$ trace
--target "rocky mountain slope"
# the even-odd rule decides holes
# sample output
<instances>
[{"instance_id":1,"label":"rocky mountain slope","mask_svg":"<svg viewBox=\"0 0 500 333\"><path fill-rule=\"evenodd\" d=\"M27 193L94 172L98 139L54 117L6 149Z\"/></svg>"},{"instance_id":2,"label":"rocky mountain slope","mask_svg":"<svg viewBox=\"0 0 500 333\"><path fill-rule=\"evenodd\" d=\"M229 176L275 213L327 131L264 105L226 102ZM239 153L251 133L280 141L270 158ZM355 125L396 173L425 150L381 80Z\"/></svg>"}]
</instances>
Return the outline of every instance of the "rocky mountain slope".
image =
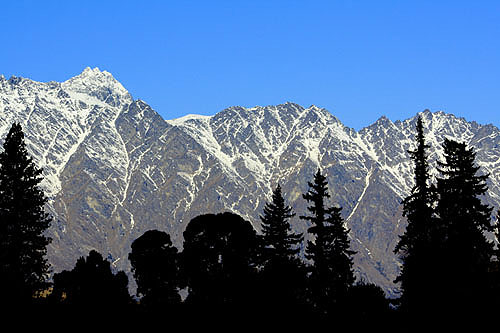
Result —
<instances>
[{"instance_id":1,"label":"rocky mountain slope","mask_svg":"<svg viewBox=\"0 0 500 333\"><path fill-rule=\"evenodd\" d=\"M182 247L182 233L189 220L198 214L210 212L235 211L252 223L256 230L260 229L259 216L274 187L279 182L287 199L298 215L291 221L296 231L306 232L308 226L297 217L306 212L302 196L318 167L328 176L332 204L341 205L350 233L358 277L379 284L390 295L395 295L397 288L392 282L400 269L393 250L406 225L401 213L401 201L410 191L413 180L411 162L406 151L413 148L416 117L395 122L383 117L370 126L359 131L346 127L328 111L313 105L307 108L291 103L274 106L248 108L232 107L211 116L189 115L173 120L164 120L143 101L134 99L109 72L86 68L81 74L64 82L42 83L23 78L0 78L0 136L2 141L14 120L20 122L25 132L29 151L38 165L44 168L44 188L50 199L48 208L55 218L50 231L53 241L49 249L49 259L55 271L71 268L78 257L96 249L108 257L118 269L129 269L128 255L131 242L147 230L158 229L169 233L178 247ZM498 209L500 205L500 130L492 125L482 125L441 112L419 112L423 118L428 142L432 147L431 162L441 158L441 144L445 137L466 142L475 148L481 170L490 174L489 191L484 200Z\"/></svg>"}]
</instances>

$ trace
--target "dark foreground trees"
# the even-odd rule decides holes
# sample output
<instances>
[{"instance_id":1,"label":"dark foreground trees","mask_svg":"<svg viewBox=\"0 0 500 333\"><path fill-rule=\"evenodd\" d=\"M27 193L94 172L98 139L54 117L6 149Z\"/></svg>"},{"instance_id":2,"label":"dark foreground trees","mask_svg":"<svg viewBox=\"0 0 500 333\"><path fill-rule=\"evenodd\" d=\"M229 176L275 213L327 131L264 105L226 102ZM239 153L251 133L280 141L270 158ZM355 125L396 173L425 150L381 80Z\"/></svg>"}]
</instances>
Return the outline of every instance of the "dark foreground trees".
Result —
<instances>
[{"instance_id":1,"label":"dark foreground trees","mask_svg":"<svg viewBox=\"0 0 500 333\"><path fill-rule=\"evenodd\" d=\"M263 214L260 218L262 223L262 242L261 255L260 288L262 303L267 307L272 308L276 311L286 311L298 306L305 304L305 286L306 276L305 267L299 256L300 248L302 242L303 236L292 231L289 221L289 219L295 216L291 207L287 206L283 197L280 185L278 184L272 195L272 201L266 203Z\"/></svg>"},{"instance_id":2,"label":"dark foreground trees","mask_svg":"<svg viewBox=\"0 0 500 333\"><path fill-rule=\"evenodd\" d=\"M425 144L422 122L420 118L417 123L417 149L409 152L415 164L415 185L410 195L403 202L404 212L408 219L408 226L395 251L401 255L403 266L399 279L402 288L401 309L405 314L456 314L465 313L469 315L487 312L498 289L496 257L493 242L488 239L487 234L494 231L491 221L492 208L480 201L486 192L488 175L479 173L480 169L475 163L475 152L465 144L447 139L443 142L444 161L438 161L438 170L440 174L437 180L437 186L430 185L426 149L430 148Z\"/></svg>"},{"instance_id":3,"label":"dark foreground trees","mask_svg":"<svg viewBox=\"0 0 500 333\"><path fill-rule=\"evenodd\" d=\"M378 321L390 318L392 312L389 301L384 292L380 287L372 283L367 283L362 281L356 283L349 288L346 307L344 315L349 318L356 318L359 320L366 319L370 319Z\"/></svg>"},{"instance_id":4,"label":"dark foreground trees","mask_svg":"<svg viewBox=\"0 0 500 333\"><path fill-rule=\"evenodd\" d=\"M156 230L151 230L146 232L134 241L131 246L132 250L128 257L132 266L132 272L137 284L137 296L141 297L141 304L150 307L162 307L175 305L180 303L179 287L181 283L180 268L180 259L177 248L173 246L170 237L167 233Z\"/></svg>"},{"instance_id":5,"label":"dark foreground trees","mask_svg":"<svg viewBox=\"0 0 500 333\"><path fill-rule=\"evenodd\" d=\"M255 231L249 222L237 215L232 213L200 215L191 220L184 232L184 248L182 254L185 275L188 291L186 302L191 305L208 307L213 310L220 307L227 309L229 306L233 308L249 307L257 293L255 286L258 258L259 241Z\"/></svg>"},{"instance_id":6,"label":"dark foreground trees","mask_svg":"<svg viewBox=\"0 0 500 333\"><path fill-rule=\"evenodd\" d=\"M436 232L437 246L435 253L440 260L440 264L434 273L436 283L440 292L434 304L456 310L473 310L488 302L488 273L494 253L494 243L487 239L485 232L493 232L493 226L491 222L492 208L481 202L481 196L485 194L487 190L486 181L489 175L479 174L479 167L475 165L475 151L462 143L446 139L443 144L445 162L438 162L440 175L437 181L438 202L437 206L438 224ZM470 305L476 303L476 308Z\"/></svg>"},{"instance_id":7,"label":"dark foreground trees","mask_svg":"<svg viewBox=\"0 0 500 333\"><path fill-rule=\"evenodd\" d=\"M319 169L314 177L314 182L308 182L310 190L302 197L312 204L307 207L311 215L299 217L310 222L311 226L308 230L315 238L307 242L306 258L313 262L308 279L308 293L309 301L316 311L323 314L329 314L341 311L346 303L349 289L355 281L352 256L356 253L350 250L350 243L348 237L349 230L345 227L344 222L340 214L342 207L330 207L326 205L325 199L330 197L328 190L326 178Z\"/></svg>"},{"instance_id":8,"label":"dark foreground trees","mask_svg":"<svg viewBox=\"0 0 500 333\"><path fill-rule=\"evenodd\" d=\"M49 270L49 265L46 258L46 247L50 242L50 238L44 234L51 222L51 218L44 210L44 206L47 200L39 185L42 180L41 171L36 166L28 155L21 125L15 122L8 133L3 146L4 150L0 155L0 284L3 288L1 301L9 304L18 303L26 304L31 302L34 297L49 287L47 281Z\"/></svg>"},{"instance_id":9,"label":"dark foreground trees","mask_svg":"<svg viewBox=\"0 0 500 333\"><path fill-rule=\"evenodd\" d=\"M401 272L395 282L400 282L401 290L400 306L403 311L412 312L424 307L436 293L433 273L439 263L435 258L435 243L437 239L433 239L437 222L435 218L434 207L436 199L435 187L431 183L429 174L428 155L427 150L431 147L426 144L422 118L418 116L416 128L416 149L408 151L410 158L414 164L414 185L409 196L403 200L403 215L407 218L408 224L405 232L400 238L394 252L400 256L402 263Z\"/></svg>"},{"instance_id":10,"label":"dark foreground trees","mask_svg":"<svg viewBox=\"0 0 500 333\"><path fill-rule=\"evenodd\" d=\"M128 279L125 273L121 271L115 274L112 272L110 263L103 258L101 254L93 249L86 258L80 257L77 261L75 267L70 271L63 271L54 275L54 285L51 297L54 303L61 303L76 308L99 309L107 309L111 312L118 308L130 304L131 300L128 290Z\"/></svg>"}]
</instances>

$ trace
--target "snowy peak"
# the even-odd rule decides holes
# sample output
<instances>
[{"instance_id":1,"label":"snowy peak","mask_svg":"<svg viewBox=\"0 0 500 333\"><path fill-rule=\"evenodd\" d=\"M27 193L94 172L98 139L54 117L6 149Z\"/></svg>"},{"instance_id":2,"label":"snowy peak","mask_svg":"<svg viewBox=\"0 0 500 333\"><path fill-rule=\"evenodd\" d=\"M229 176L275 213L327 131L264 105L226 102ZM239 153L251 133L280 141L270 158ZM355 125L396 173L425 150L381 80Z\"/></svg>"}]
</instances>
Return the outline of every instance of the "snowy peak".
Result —
<instances>
[{"instance_id":1,"label":"snowy peak","mask_svg":"<svg viewBox=\"0 0 500 333\"><path fill-rule=\"evenodd\" d=\"M28 79L13 77L8 80L0 80L0 129L3 136L8 130L13 121L21 122L26 135L28 148L36 163L43 167L44 178L43 186L50 198L54 197L61 189L61 174L69 161L90 136L94 136L96 128L110 128L110 133L114 133L114 122L124 107L134 101L125 89L109 72L86 68L81 74L64 82L39 82Z\"/></svg>"},{"instance_id":2,"label":"snowy peak","mask_svg":"<svg viewBox=\"0 0 500 333\"><path fill-rule=\"evenodd\" d=\"M102 71L97 67L96 67L92 69L91 67L87 66L82 72L79 76L110 76L112 77L111 73L110 73L106 71Z\"/></svg>"},{"instance_id":3,"label":"snowy peak","mask_svg":"<svg viewBox=\"0 0 500 333\"><path fill-rule=\"evenodd\" d=\"M102 71L96 67L93 69L87 66L82 73L62 83L62 87L69 93L74 93L73 97L79 98L78 94L82 94L94 97L103 102L112 106L120 106L131 103L133 101L132 97L124 87L107 71Z\"/></svg>"},{"instance_id":4,"label":"snowy peak","mask_svg":"<svg viewBox=\"0 0 500 333\"><path fill-rule=\"evenodd\" d=\"M97 82L96 81L104 82L102 81L111 81L114 83L119 83L114 78L111 73L110 73L106 71L102 71L97 67L93 68L93 69L90 67L86 67L80 74L73 77L68 80L69 81L77 81L79 80L84 81L84 80Z\"/></svg>"},{"instance_id":5,"label":"snowy peak","mask_svg":"<svg viewBox=\"0 0 500 333\"><path fill-rule=\"evenodd\" d=\"M194 114L187 114L187 115L177 118L170 120L166 120L166 122L174 126L182 126L190 122L204 122L209 121L213 117L211 116L200 115Z\"/></svg>"}]
</instances>

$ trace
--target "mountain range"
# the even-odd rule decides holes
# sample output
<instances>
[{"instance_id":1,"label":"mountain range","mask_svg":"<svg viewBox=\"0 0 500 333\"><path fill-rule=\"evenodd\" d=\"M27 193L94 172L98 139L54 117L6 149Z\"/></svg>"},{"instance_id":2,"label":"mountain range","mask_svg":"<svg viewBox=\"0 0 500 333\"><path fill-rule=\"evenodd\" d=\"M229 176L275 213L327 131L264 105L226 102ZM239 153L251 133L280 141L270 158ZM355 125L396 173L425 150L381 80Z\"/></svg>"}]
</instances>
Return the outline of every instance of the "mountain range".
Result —
<instances>
[{"instance_id":1,"label":"mountain range","mask_svg":"<svg viewBox=\"0 0 500 333\"><path fill-rule=\"evenodd\" d=\"M290 102L274 106L230 107L211 116L191 115L166 121L144 101L135 99L109 72L87 68L82 73L64 82L38 82L25 78L0 76L0 144L14 121L20 122L24 130L28 150L36 164L44 169L42 186L49 199L47 209L55 218L48 232L53 239L48 249L48 258L55 272L72 268L77 258L95 249L106 256L116 269L130 270L128 256L131 242L148 230L156 229L168 232L177 247L182 248L182 234L189 220L200 214L231 211L242 215L260 232L260 215L274 188L280 183L286 200L297 214L291 221L293 229L307 235L308 224L297 216L306 214L306 202L301 198L318 167L327 177L331 198L330 205L339 205L350 232L351 246L357 252L354 257L357 279L377 283L390 296L397 296L398 287L394 282L401 265L393 250L406 226L401 203L413 187L413 166L406 150L414 148L416 116L422 116L427 141L430 145L431 175L436 176L436 160L442 160L442 143L445 138L465 142L476 150L481 173L489 173L489 190L482 200L498 209L500 205L500 129L490 124L484 125L442 112L421 111L410 119L393 121L385 117L358 131L346 126L327 110L313 105L306 108Z\"/></svg>"}]
</instances>

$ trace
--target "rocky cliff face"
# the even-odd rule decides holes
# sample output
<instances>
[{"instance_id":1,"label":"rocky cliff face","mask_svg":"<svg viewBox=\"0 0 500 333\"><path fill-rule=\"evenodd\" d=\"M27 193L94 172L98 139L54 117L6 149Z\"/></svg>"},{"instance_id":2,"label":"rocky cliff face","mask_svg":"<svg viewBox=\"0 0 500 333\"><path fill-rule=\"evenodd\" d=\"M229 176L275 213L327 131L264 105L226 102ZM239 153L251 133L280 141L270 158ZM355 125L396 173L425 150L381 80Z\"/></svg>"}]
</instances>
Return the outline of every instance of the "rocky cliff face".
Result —
<instances>
[{"instance_id":1,"label":"rocky cliff face","mask_svg":"<svg viewBox=\"0 0 500 333\"><path fill-rule=\"evenodd\" d=\"M0 136L3 140L12 122L19 121L23 125L29 150L37 164L44 168L44 188L51 201L47 207L55 218L50 231L53 241L49 249L49 258L56 272L73 267L77 258L95 249L107 256L117 268L129 270L128 254L131 242L147 230L158 229L169 233L178 247L182 247L182 233L190 219L201 213L236 212L252 223L256 230L260 230L259 216L274 187L279 182L287 199L298 215L291 221L296 231L306 232L308 225L297 217L307 211L302 196L318 167L327 175L332 204L340 205L350 232L352 248L358 252L355 257L356 270L359 277L380 285L392 296L398 288L392 282L400 269L393 250L406 225L401 213L401 201L409 192L413 184L412 164L406 151L413 148L416 118L393 122L385 117L358 132L345 126L327 110L313 106L307 108L291 103L274 106L248 108L232 107L211 116L188 115L178 119L165 121L143 101L133 99L123 86L105 71L87 68L79 75L64 82L39 83L23 78L0 78ZM445 137L466 142L477 150L477 163L490 175L488 195L483 200L498 208L500 203L500 130L492 125L482 125L441 112L420 112L424 121L428 143L432 146L431 165L441 158L441 144Z\"/></svg>"}]
</instances>

